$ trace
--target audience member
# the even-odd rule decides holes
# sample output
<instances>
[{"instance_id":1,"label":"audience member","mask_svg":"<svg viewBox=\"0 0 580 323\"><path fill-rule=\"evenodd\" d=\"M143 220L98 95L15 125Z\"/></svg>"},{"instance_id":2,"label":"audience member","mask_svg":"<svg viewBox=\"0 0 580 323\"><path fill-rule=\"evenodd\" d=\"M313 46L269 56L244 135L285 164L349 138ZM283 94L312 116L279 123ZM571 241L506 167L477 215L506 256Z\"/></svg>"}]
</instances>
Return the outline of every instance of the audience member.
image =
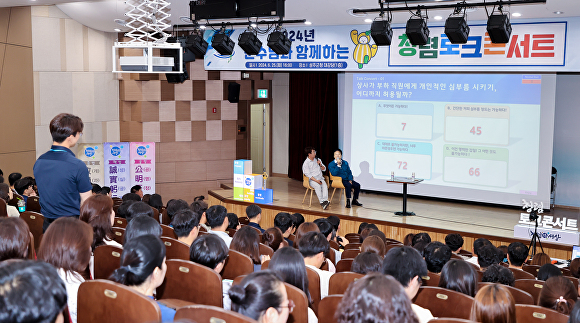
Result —
<instances>
[{"instance_id":1,"label":"audience member","mask_svg":"<svg viewBox=\"0 0 580 323\"><path fill-rule=\"evenodd\" d=\"M15 182L23 177L21 173L11 173L8 178L10 187L13 191L14 194L16 192L14 186Z\"/></svg>"},{"instance_id":2,"label":"audience member","mask_svg":"<svg viewBox=\"0 0 580 323\"><path fill-rule=\"evenodd\" d=\"M92 185L92 191L91 189L92 195L100 194L100 193L102 189L103 188L99 185L94 183Z\"/></svg>"},{"instance_id":3,"label":"audience member","mask_svg":"<svg viewBox=\"0 0 580 323\"><path fill-rule=\"evenodd\" d=\"M500 262L507 264L509 264L507 257L508 255L508 246L504 245L501 245L496 248L499 250L500 254Z\"/></svg>"},{"instance_id":4,"label":"audience member","mask_svg":"<svg viewBox=\"0 0 580 323\"><path fill-rule=\"evenodd\" d=\"M337 323L354 323L367 322L365 323L377 322L415 323L421 321L417 316L412 304L406 292L396 280L392 277L382 275L378 273L372 273L351 283L338 307L335 317Z\"/></svg>"},{"instance_id":5,"label":"audience member","mask_svg":"<svg viewBox=\"0 0 580 323\"><path fill-rule=\"evenodd\" d=\"M456 233L450 233L452 234L448 234L445 238L445 244L451 249L452 253L458 255L462 248L464 243L464 239L463 238L460 234Z\"/></svg>"},{"instance_id":6,"label":"audience member","mask_svg":"<svg viewBox=\"0 0 580 323\"><path fill-rule=\"evenodd\" d=\"M241 228L241 224L239 224L239 220L237 215L234 213L227 213L228 221L228 229L238 230Z\"/></svg>"},{"instance_id":7,"label":"audience member","mask_svg":"<svg viewBox=\"0 0 580 323\"><path fill-rule=\"evenodd\" d=\"M16 182L15 185L16 192L22 197L23 197L25 202L27 202L28 197L35 196L36 196L36 194L33 187L34 185L33 179L30 177L23 177Z\"/></svg>"},{"instance_id":8,"label":"audience member","mask_svg":"<svg viewBox=\"0 0 580 323\"><path fill-rule=\"evenodd\" d=\"M578 298L578 292L571 281L567 277L561 276L555 276L546 280L542 289L541 290L538 301L538 305L544 307L552 309L569 316Z\"/></svg>"},{"instance_id":9,"label":"audience member","mask_svg":"<svg viewBox=\"0 0 580 323\"><path fill-rule=\"evenodd\" d=\"M173 227L174 231L178 238L178 240L190 246L197 237L199 232L199 223L197 215L192 211L189 208L178 211L174 216L172 220L171 225Z\"/></svg>"},{"instance_id":10,"label":"audience member","mask_svg":"<svg viewBox=\"0 0 580 323\"><path fill-rule=\"evenodd\" d=\"M430 243L425 247L424 252L424 257L427 267L428 271L435 273L440 273L444 265L450 260L452 252L450 248L446 245L437 241L435 241Z\"/></svg>"},{"instance_id":11,"label":"audience member","mask_svg":"<svg viewBox=\"0 0 580 323\"><path fill-rule=\"evenodd\" d=\"M163 204L161 195L157 194L152 194L149 199L148 202L148 204L152 207L156 209L161 213L163 208Z\"/></svg>"},{"instance_id":12,"label":"audience member","mask_svg":"<svg viewBox=\"0 0 580 323\"><path fill-rule=\"evenodd\" d=\"M462 260L456 259L450 259L443 267L441 271L440 278L438 286L444 288L462 293L472 297L474 297L477 291L478 276L473 266Z\"/></svg>"},{"instance_id":13,"label":"audience member","mask_svg":"<svg viewBox=\"0 0 580 323\"><path fill-rule=\"evenodd\" d=\"M483 274L482 282L486 282L497 283L514 287L515 280L514 276L511 270L498 264L493 264L488 267Z\"/></svg>"},{"instance_id":14,"label":"audience member","mask_svg":"<svg viewBox=\"0 0 580 323\"><path fill-rule=\"evenodd\" d=\"M334 228L330 222L324 218L318 218L312 223L315 223L318 227L320 232L324 235L327 240L328 241L332 240L333 236Z\"/></svg>"},{"instance_id":15,"label":"audience member","mask_svg":"<svg viewBox=\"0 0 580 323\"><path fill-rule=\"evenodd\" d=\"M175 199L167 203L167 214L172 221L173 217L178 211L186 209L190 209L189 205L185 200L179 199Z\"/></svg>"},{"instance_id":16,"label":"audience member","mask_svg":"<svg viewBox=\"0 0 580 323\"><path fill-rule=\"evenodd\" d=\"M325 298L328 294L329 280L333 273L332 272L319 269L325 261L325 255L329 252L330 246L324 235L319 232L308 232L297 242L298 248L304 259L306 266L318 273L320 278L321 298ZM301 227L305 225L302 223Z\"/></svg>"},{"instance_id":17,"label":"audience member","mask_svg":"<svg viewBox=\"0 0 580 323\"><path fill-rule=\"evenodd\" d=\"M424 251L428 244L430 244L425 241L420 241L411 247L418 251L421 256L424 257Z\"/></svg>"},{"instance_id":18,"label":"audience member","mask_svg":"<svg viewBox=\"0 0 580 323\"><path fill-rule=\"evenodd\" d=\"M130 222L128 224L125 231L123 245L125 245L131 240L140 236L147 235L153 235L157 237L161 237L162 233L162 229L157 221L148 216L142 215L136 217Z\"/></svg>"},{"instance_id":19,"label":"audience member","mask_svg":"<svg viewBox=\"0 0 580 323\"><path fill-rule=\"evenodd\" d=\"M482 248L487 245L491 245L490 241L484 238L479 238L474 241L473 248L473 257L472 257L466 261L470 262L478 267L480 267L478 260L478 254L481 248Z\"/></svg>"},{"instance_id":20,"label":"audience member","mask_svg":"<svg viewBox=\"0 0 580 323\"><path fill-rule=\"evenodd\" d=\"M532 261L531 259L530 265L533 265L542 266L546 264L551 264L551 259L547 254L543 253L538 253L534 255Z\"/></svg>"},{"instance_id":21,"label":"audience member","mask_svg":"<svg viewBox=\"0 0 580 323\"><path fill-rule=\"evenodd\" d=\"M80 220L89 224L93 230L93 240L90 248L94 251L95 248L102 245L110 245L122 248L122 245L113 240L113 227L115 214L113 210L113 201L110 197L99 194L90 197L82 204L80 211Z\"/></svg>"},{"instance_id":22,"label":"audience member","mask_svg":"<svg viewBox=\"0 0 580 323\"><path fill-rule=\"evenodd\" d=\"M200 222L200 226L204 228L207 232L211 229L207 223L207 219L206 212L208 208L208 204L204 201L204 196L199 196L194 199L194 201L190 206L193 212L197 214Z\"/></svg>"},{"instance_id":23,"label":"audience member","mask_svg":"<svg viewBox=\"0 0 580 323\"><path fill-rule=\"evenodd\" d=\"M126 200L121 203L117 209L116 214L116 216L122 218L126 219L129 217L128 208L134 203L136 203L136 201L132 200Z\"/></svg>"},{"instance_id":24,"label":"audience member","mask_svg":"<svg viewBox=\"0 0 580 323\"><path fill-rule=\"evenodd\" d=\"M260 238L258 232L249 226L245 226L238 230L235 234L231 242L230 249L240 252L248 256L253 261L254 265L254 271L258 271L261 270L261 263L271 258L267 255L260 255L259 245L260 243Z\"/></svg>"},{"instance_id":25,"label":"audience member","mask_svg":"<svg viewBox=\"0 0 580 323\"><path fill-rule=\"evenodd\" d=\"M429 234L425 232L420 232L422 233L415 234L412 240L412 246L415 246L417 243L422 242L430 243L432 241L430 236Z\"/></svg>"},{"instance_id":26,"label":"audience member","mask_svg":"<svg viewBox=\"0 0 580 323\"><path fill-rule=\"evenodd\" d=\"M525 263L528 257L528 247L523 244L524 243L518 242L513 242L508 246L508 250L507 257L510 268L522 269L523 264Z\"/></svg>"},{"instance_id":27,"label":"audience member","mask_svg":"<svg viewBox=\"0 0 580 323\"><path fill-rule=\"evenodd\" d=\"M340 223L340 219L337 215L332 215L328 217L327 216L327 220L333 225L335 233L336 238L336 242L340 245L338 246L344 246L348 244L350 242L345 238L341 236L340 235L340 231L341 227Z\"/></svg>"},{"instance_id":28,"label":"audience member","mask_svg":"<svg viewBox=\"0 0 580 323\"><path fill-rule=\"evenodd\" d=\"M580 278L580 258L575 258L570 262L569 269L571 273L572 276L576 278Z\"/></svg>"},{"instance_id":29,"label":"audience member","mask_svg":"<svg viewBox=\"0 0 580 323\"><path fill-rule=\"evenodd\" d=\"M357 233L360 235L364 229L365 229L368 224L369 223L363 222L359 224L359 227Z\"/></svg>"},{"instance_id":30,"label":"audience member","mask_svg":"<svg viewBox=\"0 0 580 323\"><path fill-rule=\"evenodd\" d=\"M149 201L151 196L151 194L144 194L142 198L142 201L149 205Z\"/></svg>"},{"instance_id":31,"label":"audience member","mask_svg":"<svg viewBox=\"0 0 580 323\"><path fill-rule=\"evenodd\" d=\"M289 237L293 230L294 226L293 219L292 217L289 213L281 212L275 216L274 221L274 226L279 229L282 233L285 241L286 241L289 246L293 246L293 241L290 240Z\"/></svg>"},{"instance_id":32,"label":"audience member","mask_svg":"<svg viewBox=\"0 0 580 323\"><path fill-rule=\"evenodd\" d=\"M207 223L212 228L208 232L216 235L223 239L226 244L229 248L233 238L229 236L227 232L225 232L228 226L229 222L227 218L227 210L224 206L218 205L213 205L208 209L206 213L207 217Z\"/></svg>"},{"instance_id":33,"label":"audience member","mask_svg":"<svg viewBox=\"0 0 580 323\"><path fill-rule=\"evenodd\" d=\"M8 217L19 217L20 215L19 211L18 210L15 206L9 205L8 206L8 202L13 198L13 193L8 184L4 183L0 183L0 199L4 200L6 204L6 212Z\"/></svg>"},{"instance_id":34,"label":"audience member","mask_svg":"<svg viewBox=\"0 0 580 323\"><path fill-rule=\"evenodd\" d=\"M393 276L403 287L409 299L413 299L416 295L422 282L420 277L427 276L428 272L425 262L417 250L411 247L405 246L392 248L388 251L383 261L383 274ZM418 318L420 323L425 323L434 318L430 311L412 303L412 309Z\"/></svg>"},{"instance_id":35,"label":"audience member","mask_svg":"<svg viewBox=\"0 0 580 323\"><path fill-rule=\"evenodd\" d=\"M7 261L0 263L0 303L0 322L54 322L59 323L64 322L64 310L67 304L67 291L64 283L53 266L43 262L27 260L25 261Z\"/></svg>"},{"instance_id":36,"label":"audience member","mask_svg":"<svg viewBox=\"0 0 580 323\"><path fill-rule=\"evenodd\" d=\"M122 196L122 202L130 200L133 201L137 201L135 202L141 201L141 196L137 195L139 194L131 193L127 193Z\"/></svg>"},{"instance_id":37,"label":"audience member","mask_svg":"<svg viewBox=\"0 0 580 323\"><path fill-rule=\"evenodd\" d=\"M361 232L359 238L359 243L363 243L364 241L369 235L372 230L373 229L368 226L370 225L367 225Z\"/></svg>"},{"instance_id":38,"label":"audience member","mask_svg":"<svg viewBox=\"0 0 580 323\"><path fill-rule=\"evenodd\" d=\"M91 226L73 217L64 217L56 220L48 227L42 239L38 253L38 259L46 262L56 267L60 278L65 282L68 298L68 307L72 323L77 323L77 295L79 286L88 278L86 271L89 265L91 254L91 246L93 242L93 230Z\"/></svg>"},{"instance_id":39,"label":"audience member","mask_svg":"<svg viewBox=\"0 0 580 323\"><path fill-rule=\"evenodd\" d=\"M537 279L542 281L546 281L550 278L556 276L561 276L563 275L560 269L554 265L550 263L549 263L540 267L538 271Z\"/></svg>"},{"instance_id":40,"label":"audience member","mask_svg":"<svg viewBox=\"0 0 580 323\"><path fill-rule=\"evenodd\" d=\"M385 244L380 237L376 236L368 236L364 241L361 246L361 253L368 252L376 253L381 259L383 258L386 252L386 246Z\"/></svg>"},{"instance_id":41,"label":"audience member","mask_svg":"<svg viewBox=\"0 0 580 323\"><path fill-rule=\"evenodd\" d=\"M220 274L225 265L229 250L224 241L217 236L208 234L209 235L203 235L194 240L190 248L190 261L209 268ZM222 281L223 303L225 309L230 310L231 308L231 303L228 294L228 292L232 285L233 281L225 279Z\"/></svg>"},{"instance_id":42,"label":"audience member","mask_svg":"<svg viewBox=\"0 0 580 323\"><path fill-rule=\"evenodd\" d=\"M415 234L411 233L410 233L406 235L403 240L403 245L406 246L412 246L412 241L414 237Z\"/></svg>"},{"instance_id":43,"label":"audience member","mask_svg":"<svg viewBox=\"0 0 580 323\"><path fill-rule=\"evenodd\" d=\"M287 293L283 283L272 271L268 271L255 272L245 277L240 284L232 286L228 293L232 303L232 310L237 312L261 323L285 323L294 307L294 302L288 299Z\"/></svg>"},{"instance_id":44,"label":"audience member","mask_svg":"<svg viewBox=\"0 0 580 323\"><path fill-rule=\"evenodd\" d=\"M106 186L103 186L101 189L100 194L105 195L109 197L112 197L111 191L110 187Z\"/></svg>"},{"instance_id":45,"label":"audience member","mask_svg":"<svg viewBox=\"0 0 580 323\"><path fill-rule=\"evenodd\" d=\"M275 227L273 227L265 230L262 236L262 243L271 248L275 251L288 245L284 239L283 235L279 228Z\"/></svg>"},{"instance_id":46,"label":"audience member","mask_svg":"<svg viewBox=\"0 0 580 323\"><path fill-rule=\"evenodd\" d=\"M383 242L384 243L386 244L386 235L381 231L377 229L372 229L369 233L368 237L372 236L376 236L380 238Z\"/></svg>"},{"instance_id":47,"label":"audience member","mask_svg":"<svg viewBox=\"0 0 580 323\"><path fill-rule=\"evenodd\" d=\"M569 321L567 322L572 323L580 323L580 302L575 302L575 304L570 314Z\"/></svg>"},{"instance_id":48,"label":"audience member","mask_svg":"<svg viewBox=\"0 0 580 323\"><path fill-rule=\"evenodd\" d=\"M476 294L471 310L470 320L482 323L496 323L500 322L505 323L516 323L516 316L515 303L514 299L507 288L499 284L493 284L482 287Z\"/></svg>"},{"instance_id":49,"label":"audience member","mask_svg":"<svg viewBox=\"0 0 580 323\"><path fill-rule=\"evenodd\" d=\"M154 300L154 290L163 283L167 269L166 260L166 248L162 241L157 237L153 235L144 235L135 238L125 243L120 262L121 267L115 270L109 279L121 284L128 286L137 292ZM161 313L162 322L172 322L176 311L160 303L158 303Z\"/></svg>"},{"instance_id":50,"label":"audience member","mask_svg":"<svg viewBox=\"0 0 580 323\"><path fill-rule=\"evenodd\" d=\"M281 277L283 281L300 289L305 293L309 304L308 311L308 323L316 323L318 320L312 308L312 301L309 289L309 283L305 265L304 259L300 252L293 248L285 247L277 250L270 261L268 269L273 271Z\"/></svg>"},{"instance_id":51,"label":"audience member","mask_svg":"<svg viewBox=\"0 0 580 323\"><path fill-rule=\"evenodd\" d=\"M249 205L246 209L246 214L250 222L249 221L248 225L253 227L259 229L262 234L264 231L259 224L261 220L261 209L258 205L254 204L251 205Z\"/></svg>"},{"instance_id":52,"label":"audience member","mask_svg":"<svg viewBox=\"0 0 580 323\"><path fill-rule=\"evenodd\" d=\"M18 217L10 217L6 218L0 218L0 262L10 259L24 259L28 258L30 242L29 228L25 221Z\"/></svg>"},{"instance_id":53,"label":"audience member","mask_svg":"<svg viewBox=\"0 0 580 323\"><path fill-rule=\"evenodd\" d=\"M490 244L484 246L479 250L478 255L478 263L482 271L486 271L484 270L491 265L495 264L499 264L500 260L500 257L498 251L496 247Z\"/></svg>"},{"instance_id":54,"label":"audience member","mask_svg":"<svg viewBox=\"0 0 580 323\"><path fill-rule=\"evenodd\" d=\"M298 249L298 243L301 238L306 234L310 232L320 232L320 231L317 225L312 222L303 222L298 228L295 235L295 238L293 246L294 248Z\"/></svg>"},{"instance_id":55,"label":"audience member","mask_svg":"<svg viewBox=\"0 0 580 323\"><path fill-rule=\"evenodd\" d=\"M298 213L293 213L292 215L294 231L293 233L297 230L300 225L305 222L305 220L302 214Z\"/></svg>"},{"instance_id":56,"label":"audience member","mask_svg":"<svg viewBox=\"0 0 580 323\"><path fill-rule=\"evenodd\" d=\"M361 253L355 257L351 266L351 271L357 273L363 274L367 274L373 272L380 273L382 268L382 258L375 252L361 251Z\"/></svg>"},{"instance_id":57,"label":"audience member","mask_svg":"<svg viewBox=\"0 0 580 323\"><path fill-rule=\"evenodd\" d=\"M138 201L133 203L127 208L127 212L126 219L129 224L135 217L143 215L143 216L147 216L153 219L154 215L154 213L153 209L149 205L144 202L140 201Z\"/></svg>"},{"instance_id":58,"label":"audience member","mask_svg":"<svg viewBox=\"0 0 580 323\"><path fill-rule=\"evenodd\" d=\"M143 199L144 194L140 185L135 185L130 189L130 193L133 193L139 195L140 198Z\"/></svg>"}]
</instances>

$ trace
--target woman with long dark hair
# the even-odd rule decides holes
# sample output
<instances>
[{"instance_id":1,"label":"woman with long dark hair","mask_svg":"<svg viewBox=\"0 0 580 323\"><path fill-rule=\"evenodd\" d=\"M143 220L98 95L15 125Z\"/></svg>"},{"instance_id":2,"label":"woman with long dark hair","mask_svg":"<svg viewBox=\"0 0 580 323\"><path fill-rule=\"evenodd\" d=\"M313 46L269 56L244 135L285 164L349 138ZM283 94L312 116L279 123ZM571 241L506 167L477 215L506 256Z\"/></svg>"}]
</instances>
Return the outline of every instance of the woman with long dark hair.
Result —
<instances>
[{"instance_id":1,"label":"woman with long dark hair","mask_svg":"<svg viewBox=\"0 0 580 323\"><path fill-rule=\"evenodd\" d=\"M250 257L254 264L254 271L258 271L261 270L261 264L262 262L270 259L270 257L266 255L260 255L259 248L260 238L258 232L250 226L245 226L238 230L235 234L230 245L230 249L240 252Z\"/></svg>"},{"instance_id":2,"label":"woman with long dark hair","mask_svg":"<svg viewBox=\"0 0 580 323\"><path fill-rule=\"evenodd\" d=\"M467 295L473 297L477 294L477 285L478 277L476 272L472 265L471 265L465 261L456 259L451 259L443 267L440 275L439 286L440 287L459 292Z\"/></svg>"},{"instance_id":3,"label":"woman with long dark hair","mask_svg":"<svg viewBox=\"0 0 580 323\"><path fill-rule=\"evenodd\" d=\"M89 197L81 206L79 219L84 222L88 223L93 229L93 241L91 247L93 251L97 247L103 245L111 245L122 248L122 245L113 240L113 233L112 226L114 222L115 213L113 209L113 201L109 196L98 194Z\"/></svg>"}]
</instances>

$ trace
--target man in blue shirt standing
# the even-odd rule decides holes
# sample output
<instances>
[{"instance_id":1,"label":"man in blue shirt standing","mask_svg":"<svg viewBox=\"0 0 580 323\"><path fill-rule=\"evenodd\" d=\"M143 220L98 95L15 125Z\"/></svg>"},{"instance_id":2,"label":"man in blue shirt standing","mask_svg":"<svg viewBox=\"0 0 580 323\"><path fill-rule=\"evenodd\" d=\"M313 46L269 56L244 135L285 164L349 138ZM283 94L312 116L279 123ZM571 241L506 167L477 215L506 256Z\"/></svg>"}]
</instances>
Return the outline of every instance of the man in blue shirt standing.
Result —
<instances>
[{"instance_id":1,"label":"man in blue shirt standing","mask_svg":"<svg viewBox=\"0 0 580 323\"><path fill-rule=\"evenodd\" d=\"M71 114L62 113L53 118L50 123L50 131L53 141L51 149L39 157L33 168L39 194L41 207L44 218L43 231L57 218L74 216L79 217L81 204L91 195L92 187L90 180L87 166L77 158L70 148L75 146L82 135L84 124L80 118Z\"/></svg>"},{"instance_id":2,"label":"man in blue shirt standing","mask_svg":"<svg viewBox=\"0 0 580 323\"><path fill-rule=\"evenodd\" d=\"M362 206L362 204L358 202L358 198L360 190L360 184L353 180L353 176L347 161L342 160L342 151L338 148L334 153L334 160L328 164L330 173L334 176L341 177L344 186L346 191L346 208L351 208L351 190L354 189L354 196L352 201L352 205L357 206Z\"/></svg>"}]
</instances>

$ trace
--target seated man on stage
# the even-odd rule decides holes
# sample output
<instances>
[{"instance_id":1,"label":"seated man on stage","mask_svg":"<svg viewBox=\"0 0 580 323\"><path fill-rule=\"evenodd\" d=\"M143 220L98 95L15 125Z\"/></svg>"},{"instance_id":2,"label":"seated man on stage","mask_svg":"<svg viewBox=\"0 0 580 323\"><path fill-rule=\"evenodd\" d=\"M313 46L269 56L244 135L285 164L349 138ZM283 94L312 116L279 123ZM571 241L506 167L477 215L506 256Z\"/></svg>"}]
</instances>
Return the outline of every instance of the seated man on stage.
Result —
<instances>
[{"instance_id":1,"label":"seated man on stage","mask_svg":"<svg viewBox=\"0 0 580 323\"><path fill-rule=\"evenodd\" d=\"M316 158L316 150L312 147L306 147L305 150L307 157L303 164L302 169L305 176L309 178L309 182L310 186L314 189L318 198L323 209L327 208L329 204L328 197L328 188L322 172L326 171L326 167L322 163L320 159Z\"/></svg>"},{"instance_id":2,"label":"seated man on stage","mask_svg":"<svg viewBox=\"0 0 580 323\"><path fill-rule=\"evenodd\" d=\"M360 184L353 180L353 176L347 161L342 160L342 151L338 148L334 153L334 160L329 163L329 170L332 175L342 178L342 182L345 188L346 194L346 208L351 208L351 189L354 189L354 197L352 201L352 205L357 206L362 206L362 204L358 202L358 198L360 190Z\"/></svg>"}]
</instances>

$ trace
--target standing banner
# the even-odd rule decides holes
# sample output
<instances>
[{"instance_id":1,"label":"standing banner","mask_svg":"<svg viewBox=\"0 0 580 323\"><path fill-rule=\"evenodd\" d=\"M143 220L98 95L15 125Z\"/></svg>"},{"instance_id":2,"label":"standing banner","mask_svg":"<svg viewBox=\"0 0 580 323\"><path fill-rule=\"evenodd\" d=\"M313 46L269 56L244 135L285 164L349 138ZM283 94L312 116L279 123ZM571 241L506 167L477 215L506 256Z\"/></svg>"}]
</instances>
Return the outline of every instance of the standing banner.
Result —
<instances>
[{"instance_id":1,"label":"standing banner","mask_svg":"<svg viewBox=\"0 0 580 323\"><path fill-rule=\"evenodd\" d=\"M102 186L104 182L104 163L103 144L99 143L87 143L85 144L78 144L76 154L77 158L84 162L87 167L89 171L89 176L92 184L97 184Z\"/></svg>"},{"instance_id":2,"label":"standing banner","mask_svg":"<svg viewBox=\"0 0 580 323\"><path fill-rule=\"evenodd\" d=\"M106 142L104 145L105 177L105 186L110 187L112 196L121 198L122 196L130 191L130 174L129 165L130 155L129 157L130 147L128 142Z\"/></svg>"},{"instance_id":3,"label":"standing banner","mask_svg":"<svg viewBox=\"0 0 580 323\"><path fill-rule=\"evenodd\" d=\"M155 194L155 142L130 142L130 169L131 187L135 185L141 185L144 194Z\"/></svg>"}]
</instances>

